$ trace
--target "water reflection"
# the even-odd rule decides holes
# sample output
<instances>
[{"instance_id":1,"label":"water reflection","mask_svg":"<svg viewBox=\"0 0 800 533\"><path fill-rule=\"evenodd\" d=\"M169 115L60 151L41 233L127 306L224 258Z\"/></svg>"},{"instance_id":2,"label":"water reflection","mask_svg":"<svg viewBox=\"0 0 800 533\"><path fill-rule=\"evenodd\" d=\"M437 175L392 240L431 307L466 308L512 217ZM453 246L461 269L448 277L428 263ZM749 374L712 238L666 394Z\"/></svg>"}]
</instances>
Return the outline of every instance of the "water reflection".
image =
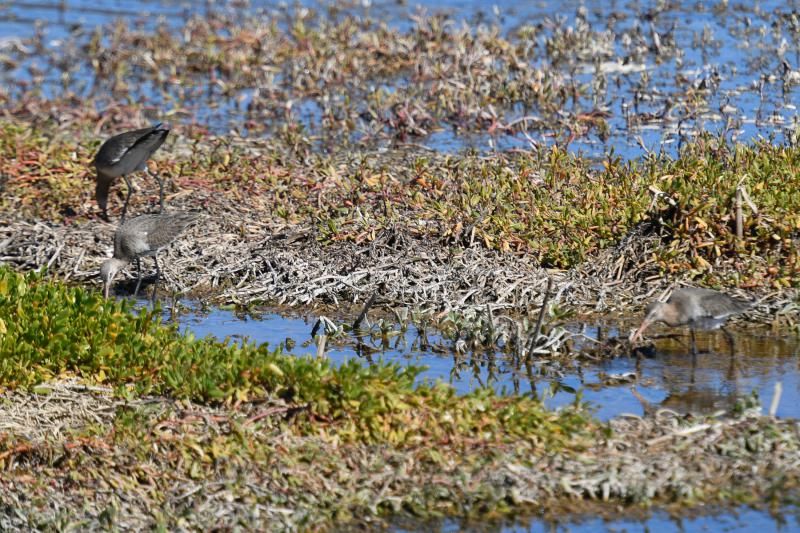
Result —
<instances>
[{"instance_id":1,"label":"water reflection","mask_svg":"<svg viewBox=\"0 0 800 533\"><path fill-rule=\"evenodd\" d=\"M603 531L632 533L639 532L675 532L709 531L740 532L759 531L760 533L797 531L800 526L800 512L794 507L771 513L746 507L730 510L726 510L725 514L712 514L684 518L671 516L663 512L654 513L651 517L642 520L630 519L607 519L591 517L586 519L542 520L526 521L521 524L507 525L499 524L491 529L483 525L472 525L451 520L421 524L399 524L391 530L395 533L403 533L407 531L475 532L492 531L502 531L506 533L579 533Z\"/></svg>"},{"instance_id":2,"label":"water reflection","mask_svg":"<svg viewBox=\"0 0 800 533\"><path fill-rule=\"evenodd\" d=\"M626 353L614 358L558 358L542 357L521 361L502 352L487 351L460 353L454 349L453 343L436 332L383 324L383 329L374 328L371 334L357 338L348 334L327 339L324 352L336 365L355 357L366 362L389 361L428 367L418 379L451 383L461 394L479 387L491 386L500 393L530 394L537 397L553 408L575 402L577 390L593 407L598 417L605 419L624 413L643 414L649 409L668 408L680 412L708 413L732 409L738 401L756 391L766 409L770 405L776 381L782 382L783 393L776 415L783 417L800 417L800 362L797 342L788 338L740 333L736 335L737 355L731 359L725 339L720 335L698 334L698 344L701 350L694 363L684 339L673 336L655 339L655 348L638 356ZM296 355L317 354L318 344L310 335L317 316L283 316L268 313L258 317L237 316L230 311L215 310L208 313L193 313L179 317L181 330L190 330L197 336L211 335L235 341L248 338L258 343L283 344ZM600 327L576 326L588 339L614 340L621 332L614 325ZM575 342L576 349L585 349L591 341Z\"/></svg>"},{"instance_id":3,"label":"water reflection","mask_svg":"<svg viewBox=\"0 0 800 533\"><path fill-rule=\"evenodd\" d=\"M799 410L791 404L798 399L798 347L796 341L787 338L740 334L736 335L736 354L732 357L729 353L727 343L722 335L705 334L698 337L699 346L708 346L708 351L693 358L685 346L672 341L665 344L657 341L657 349L653 357L642 362L641 374L657 381L666 395L658 402L659 406L682 412L708 412L731 409L738 400L754 391L758 392L764 406L768 406L773 394L776 381L782 381L784 391L778 415L796 417Z\"/></svg>"}]
</instances>

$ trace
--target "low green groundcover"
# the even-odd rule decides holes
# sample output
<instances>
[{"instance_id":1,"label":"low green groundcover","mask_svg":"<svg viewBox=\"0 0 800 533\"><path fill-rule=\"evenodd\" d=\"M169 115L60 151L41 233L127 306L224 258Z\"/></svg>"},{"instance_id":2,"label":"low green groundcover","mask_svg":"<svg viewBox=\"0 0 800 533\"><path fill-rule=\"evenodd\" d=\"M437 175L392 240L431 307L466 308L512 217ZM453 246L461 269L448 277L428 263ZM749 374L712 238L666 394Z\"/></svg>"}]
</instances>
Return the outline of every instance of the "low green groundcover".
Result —
<instances>
[{"instance_id":1,"label":"low green groundcover","mask_svg":"<svg viewBox=\"0 0 800 533\"><path fill-rule=\"evenodd\" d=\"M196 339L190 333L181 334L175 326L162 324L159 310L135 310L130 301L105 300L98 292L50 281L37 274L21 275L7 268L0 268L0 386L6 388L29 387L54 378L74 375L89 382L109 384L122 396L155 394L201 402L235 404L268 398L298 407L299 415L293 418L292 429L301 433L330 431L344 441L382 442L413 445L429 439L507 441L521 438L550 446L565 444L592 424L580 408L556 413L546 410L539 401L526 397L499 397L486 388L461 397L447 384L414 384L420 368L384 363L365 365L353 360L336 367L325 359L291 356L264 344L230 344L210 338Z\"/></svg>"}]
</instances>

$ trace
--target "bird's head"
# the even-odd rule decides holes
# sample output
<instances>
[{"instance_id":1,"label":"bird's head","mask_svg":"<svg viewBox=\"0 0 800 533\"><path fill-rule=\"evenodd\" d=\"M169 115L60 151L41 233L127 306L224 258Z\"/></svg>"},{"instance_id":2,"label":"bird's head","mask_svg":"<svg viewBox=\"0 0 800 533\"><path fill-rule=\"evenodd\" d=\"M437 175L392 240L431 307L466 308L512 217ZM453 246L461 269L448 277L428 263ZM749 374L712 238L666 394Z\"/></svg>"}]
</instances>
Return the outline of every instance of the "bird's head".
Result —
<instances>
[{"instance_id":1,"label":"bird's head","mask_svg":"<svg viewBox=\"0 0 800 533\"><path fill-rule=\"evenodd\" d=\"M657 301L649 303L645 310L645 317L637 330L630 336L629 340L631 343L636 342L650 325L663 319L664 302Z\"/></svg>"},{"instance_id":2,"label":"bird's head","mask_svg":"<svg viewBox=\"0 0 800 533\"><path fill-rule=\"evenodd\" d=\"M103 263L100 269L100 276L103 282L104 297L109 298L111 284L117 272L127 264L125 261L115 258L111 258Z\"/></svg>"}]
</instances>

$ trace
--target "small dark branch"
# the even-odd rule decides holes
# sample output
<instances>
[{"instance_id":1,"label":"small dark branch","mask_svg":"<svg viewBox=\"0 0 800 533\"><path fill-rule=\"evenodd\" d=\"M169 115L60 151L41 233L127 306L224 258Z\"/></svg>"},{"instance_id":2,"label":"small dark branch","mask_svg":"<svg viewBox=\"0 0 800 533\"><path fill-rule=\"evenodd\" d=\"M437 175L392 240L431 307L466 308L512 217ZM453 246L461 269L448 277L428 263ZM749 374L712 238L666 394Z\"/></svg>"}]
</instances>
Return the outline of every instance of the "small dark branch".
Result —
<instances>
[{"instance_id":1,"label":"small dark branch","mask_svg":"<svg viewBox=\"0 0 800 533\"><path fill-rule=\"evenodd\" d=\"M643 410L645 416L651 416L655 414L656 409L636 390L635 386L631 386L631 392L637 399L641 403Z\"/></svg>"},{"instance_id":2,"label":"small dark branch","mask_svg":"<svg viewBox=\"0 0 800 533\"><path fill-rule=\"evenodd\" d=\"M491 307L488 302L486 305L486 310L488 322L489 336L489 345L494 345L494 333L495 329L494 327Z\"/></svg>"},{"instance_id":3,"label":"small dark branch","mask_svg":"<svg viewBox=\"0 0 800 533\"><path fill-rule=\"evenodd\" d=\"M529 357L533 350L533 349L537 344L548 303L552 288L553 283L552 278L548 278L547 285L542 304L537 321L537 322L530 340L528 346L526 353Z\"/></svg>"},{"instance_id":4,"label":"small dark branch","mask_svg":"<svg viewBox=\"0 0 800 533\"><path fill-rule=\"evenodd\" d=\"M553 282L552 278L548 278L547 285L542 304L534 331L537 336L540 334L542 325L552 289Z\"/></svg>"},{"instance_id":5,"label":"small dark branch","mask_svg":"<svg viewBox=\"0 0 800 533\"><path fill-rule=\"evenodd\" d=\"M530 385L531 389L531 393L534 399L539 400L536 384L536 380L533 368L531 364L529 359L526 359L525 362L526 374L529 380Z\"/></svg>"},{"instance_id":6,"label":"small dark branch","mask_svg":"<svg viewBox=\"0 0 800 533\"><path fill-rule=\"evenodd\" d=\"M736 188L735 203L736 237L741 241L743 238L743 224L742 201L742 191L741 186Z\"/></svg>"},{"instance_id":7,"label":"small dark branch","mask_svg":"<svg viewBox=\"0 0 800 533\"><path fill-rule=\"evenodd\" d=\"M375 290L368 300L366 302L361 311L353 323L352 328L354 331L357 330L365 318L369 310L372 306L377 298L380 287Z\"/></svg>"}]
</instances>

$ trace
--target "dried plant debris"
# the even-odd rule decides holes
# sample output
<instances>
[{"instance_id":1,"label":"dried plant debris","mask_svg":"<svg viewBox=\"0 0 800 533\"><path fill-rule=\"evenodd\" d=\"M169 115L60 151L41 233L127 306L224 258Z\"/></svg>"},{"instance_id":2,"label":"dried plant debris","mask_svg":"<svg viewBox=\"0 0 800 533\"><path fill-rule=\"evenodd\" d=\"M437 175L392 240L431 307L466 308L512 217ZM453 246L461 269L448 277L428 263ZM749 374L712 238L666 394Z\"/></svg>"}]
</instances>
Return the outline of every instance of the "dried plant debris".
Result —
<instances>
[{"instance_id":1,"label":"dried plant debris","mask_svg":"<svg viewBox=\"0 0 800 533\"><path fill-rule=\"evenodd\" d=\"M5 530L44 527L197 529L212 522L222 527L285 529L328 529L346 524L383 528L399 515L423 520L449 515L486 520L562 511L566 501L573 512L591 508L592 502L606 502L636 508L679 502L684 508L720 502L790 504L798 501L800 434L797 423L755 415L750 410L732 418L685 418L663 410L648 418L622 417L565 448L545 450L525 438L511 443L477 441L401 448L340 442L317 436L299 436L283 427L288 408L277 403L243 405L235 409L156 399L121 401L99 386L88 390L72 382L53 382L41 394L19 393L8 395L0 408L5 421L0 457L4 473L0 486L0 523Z\"/></svg>"},{"instance_id":2,"label":"dried plant debris","mask_svg":"<svg viewBox=\"0 0 800 533\"><path fill-rule=\"evenodd\" d=\"M201 211L208 215L162 255L165 292L248 308L259 304L363 310L350 327L320 317L319 353L351 331L364 336L385 334L386 324L370 325L363 318L372 307L395 311L399 323L438 328L442 342L429 348L454 355L454 373L477 361L480 353L502 354L518 375L558 377L568 365L629 353L629 345L615 336L591 343L568 327L573 313L629 312L683 284L710 286L759 300L748 318L779 330L798 329L800 153L793 97L799 74L790 61L800 28L795 13L720 2L683 30L674 21L689 18L683 5L664 3L637 13L580 8L569 18L550 13L504 28L421 12L397 25L377 20L355 7L252 9L231 4L159 22L75 25L54 41L38 25L30 37L0 41L0 471L0 529L201 529L212 523L224 528L307 530L387 527L392 517L491 519L580 509L605 501L626 510L654 505L798 504L800 437L798 422L760 415L746 402L727 416L693 417L645 405L646 417L619 417L606 424L592 419L581 402L559 411L546 410L533 394L500 396L486 388L461 396L445 385L415 384L419 369L386 364L333 366L323 358L288 356L279 348L193 339L163 325L156 310L136 314L130 301L104 300L97 290L99 264L111 255L115 225L99 220L90 161L103 140L114 133L170 119L173 132L149 166L167 181L167 209ZM129 214L155 209L150 178L139 173ZM629 388L635 375L610 373L585 386ZM741 43L742 63L708 60ZM125 185L112 186L111 217L117 221ZM128 270L114 289L119 296L130 295L134 273ZM769 139L742 146L736 139L760 133ZM615 154L633 146L642 157L627 161ZM472 138L488 150L464 150Z\"/></svg>"},{"instance_id":3,"label":"dried plant debris","mask_svg":"<svg viewBox=\"0 0 800 533\"><path fill-rule=\"evenodd\" d=\"M381 526L399 514L425 519L448 515L485 520L561 508L565 502L602 501L637 507L677 502L689 506L713 503L797 503L799 424L758 414L760 408L747 398L728 416L695 417L649 408L645 417L622 417L605 424L592 419L581 402L553 412L529 395L500 396L486 388L459 396L447 384L415 384L419 369L388 363L334 365L324 359L286 355L278 348L196 339L164 324L156 310L134 314L129 301L108 301L97 293L1 268L0 273L0 465L0 524L5 530L34 527L197 528L211 519L225 527L327 529L343 523ZM606 376L624 387L625 376ZM335 337L336 325L325 330Z\"/></svg>"},{"instance_id":4,"label":"dried plant debris","mask_svg":"<svg viewBox=\"0 0 800 533\"><path fill-rule=\"evenodd\" d=\"M0 80L8 81L0 97L16 117L54 113L40 102L70 102L72 106L106 110L97 128L127 120L113 111L120 101L137 102L150 109L157 108L194 129L258 137L267 134L291 137L296 147L308 142L322 151L350 145L373 146L395 143L427 143L434 147L465 146L476 133L484 144L524 148L554 144L598 152L643 147L675 148L706 131L719 131L732 140L760 135L797 142L796 114L790 100L799 85L795 57L799 22L790 7L718 3L712 7L664 3L609 10L595 2L566 11L564 6L515 6L501 17L469 21L454 13L383 9L371 11L368 6L308 4L268 9L223 2L178 16L171 12L161 19L138 21L123 13L99 27L76 21L57 39L50 39L44 25L32 27L29 36L0 42ZM72 122L71 114L59 112L59 121ZM502 28L500 20L514 21Z\"/></svg>"},{"instance_id":5,"label":"dried plant debris","mask_svg":"<svg viewBox=\"0 0 800 533\"><path fill-rule=\"evenodd\" d=\"M554 280L552 304L589 311L606 311L642 303L681 283L742 289L761 298L760 316L766 318L780 309L783 323L795 324L794 288L800 279L796 237L798 196L792 193L800 151L760 144L751 147L728 145L711 138L686 147L680 159L650 158L636 164L610 160L598 170L588 160L555 150L485 156L466 154L459 158L413 152L286 156L281 144L215 139L191 142L182 138L157 156L154 166L169 181L168 208L205 211L205 220L165 253L164 270L168 289L219 303L358 304L380 291L380 305L415 309L442 316L453 310L482 313L488 303L497 311L528 311L540 308L548 279ZM5 123L0 138L1 172L9 177L0 207L0 261L28 270L46 269L64 280L94 282L99 264L110 255L114 225L99 221L87 170L97 142L71 140L63 129L46 132L30 125ZM153 210L153 197L141 192L132 196L132 212ZM755 209L737 202L742 189ZM112 217L121 202L112 198ZM737 205L747 211L736 217ZM122 196L124 184L114 189Z\"/></svg>"}]
</instances>

